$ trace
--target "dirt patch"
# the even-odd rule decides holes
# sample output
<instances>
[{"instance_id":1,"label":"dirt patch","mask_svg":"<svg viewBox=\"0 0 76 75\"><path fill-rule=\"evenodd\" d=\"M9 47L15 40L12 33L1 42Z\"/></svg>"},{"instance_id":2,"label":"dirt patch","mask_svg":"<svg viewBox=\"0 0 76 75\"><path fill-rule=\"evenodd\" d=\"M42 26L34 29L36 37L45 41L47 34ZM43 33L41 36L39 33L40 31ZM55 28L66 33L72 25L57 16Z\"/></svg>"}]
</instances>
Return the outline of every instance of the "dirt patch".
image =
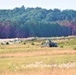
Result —
<instances>
[{"instance_id":1,"label":"dirt patch","mask_svg":"<svg viewBox=\"0 0 76 75\"><path fill-rule=\"evenodd\" d=\"M55 55L53 56L57 55L61 55L72 54L70 55L74 54L72 55L76 54L76 51L74 50L53 50L49 51L41 51L29 52L24 52L18 53L20 52L16 53L9 53L11 54L8 53L4 54L0 54L0 57L20 57L29 56L33 56L46 55Z\"/></svg>"},{"instance_id":2,"label":"dirt patch","mask_svg":"<svg viewBox=\"0 0 76 75\"><path fill-rule=\"evenodd\" d=\"M76 75L76 69L74 68L64 69L66 68L62 69L56 68L51 68L49 69L44 69L32 70L29 71L29 70L25 72L13 72L15 73L11 72L5 72L0 74L1 75Z\"/></svg>"},{"instance_id":3,"label":"dirt patch","mask_svg":"<svg viewBox=\"0 0 76 75\"><path fill-rule=\"evenodd\" d=\"M43 70L35 71L34 73L34 71L30 73L28 71L27 75L76 75L76 69L67 69L63 68L65 69L52 68L52 69L47 70Z\"/></svg>"}]
</instances>

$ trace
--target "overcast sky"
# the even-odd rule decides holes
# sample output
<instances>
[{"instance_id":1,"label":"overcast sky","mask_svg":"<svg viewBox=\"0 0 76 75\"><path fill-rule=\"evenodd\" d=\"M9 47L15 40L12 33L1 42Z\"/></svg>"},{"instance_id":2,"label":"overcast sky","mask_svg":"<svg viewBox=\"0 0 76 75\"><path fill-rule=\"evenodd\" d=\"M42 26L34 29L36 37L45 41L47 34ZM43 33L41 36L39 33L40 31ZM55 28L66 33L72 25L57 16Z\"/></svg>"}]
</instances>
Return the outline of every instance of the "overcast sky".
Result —
<instances>
[{"instance_id":1,"label":"overcast sky","mask_svg":"<svg viewBox=\"0 0 76 75\"><path fill-rule=\"evenodd\" d=\"M48 9L52 9L57 8L62 10L65 9L72 9L76 10L76 0L0 0L0 9L12 9L16 7L21 7L23 4L26 8L29 7L40 7Z\"/></svg>"}]
</instances>

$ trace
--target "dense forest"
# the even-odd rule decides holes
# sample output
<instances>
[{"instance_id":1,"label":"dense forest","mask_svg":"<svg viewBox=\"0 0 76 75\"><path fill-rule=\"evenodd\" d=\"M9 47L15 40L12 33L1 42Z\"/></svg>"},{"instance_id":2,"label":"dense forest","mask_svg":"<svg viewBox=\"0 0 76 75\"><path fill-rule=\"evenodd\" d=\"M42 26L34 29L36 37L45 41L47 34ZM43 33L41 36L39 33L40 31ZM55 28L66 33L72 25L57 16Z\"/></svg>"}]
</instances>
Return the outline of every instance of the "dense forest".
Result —
<instances>
[{"instance_id":1,"label":"dense forest","mask_svg":"<svg viewBox=\"0 0 76 75\"><path fill-rule=\"evenodd\" d=\"M40 37L45 37L60 36L64 36L75 35L76 33L76 10L68 10L52 9L54 10L50 9L49 10L38 7L34 8L25 8L23 5L21 8L17 8L17 7L13 9L9 10L11 9L7 10L0 10L0 38L18 38L37 37L35 36Z\"/></svg>"}]
</instances>

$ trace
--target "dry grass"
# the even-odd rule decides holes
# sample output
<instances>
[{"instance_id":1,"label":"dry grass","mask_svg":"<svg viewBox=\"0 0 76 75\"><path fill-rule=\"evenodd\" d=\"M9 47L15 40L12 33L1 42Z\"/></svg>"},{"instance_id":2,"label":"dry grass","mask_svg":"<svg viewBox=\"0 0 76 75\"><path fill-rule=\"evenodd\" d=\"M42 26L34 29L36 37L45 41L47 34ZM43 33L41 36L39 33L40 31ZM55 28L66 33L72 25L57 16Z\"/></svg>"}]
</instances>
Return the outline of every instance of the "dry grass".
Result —
<instances>
[{"instance_id":1,"label":"dry grass","mask_svg":"<svg viewBox=\"0 0 76 75\"><path fill-rule=\"evenodd\" d=\"M55 48L53 48L43 47L42 49L40 45L42 41L41 40L39 41L33 41L34 43L34 45L31 45L32 42L31 41L27 41L25 45L23 42L18 44L6 45L0 45L0 75L76 75L76 66L74 67L69 68L65 67L66 68L62 67L64 68L54 67L44 67L45 63L47 65L55 64L59 65L57 64L66 64L70 62L72 63L76 62L76 50L73 50L73 49L76 45L76 39L72 39L68 41L69 40L62 39L64 40L53 40L53 41L58 43L59 47ZM37 62L43 62L39 65L40 64L36 65L39 67L32 67L26 68L26 66L31 64L35 64ZM63 45L63 48L60 48L61 45ZM42 65L42 67L39 66Z\"/></svg>"}]
</instances>

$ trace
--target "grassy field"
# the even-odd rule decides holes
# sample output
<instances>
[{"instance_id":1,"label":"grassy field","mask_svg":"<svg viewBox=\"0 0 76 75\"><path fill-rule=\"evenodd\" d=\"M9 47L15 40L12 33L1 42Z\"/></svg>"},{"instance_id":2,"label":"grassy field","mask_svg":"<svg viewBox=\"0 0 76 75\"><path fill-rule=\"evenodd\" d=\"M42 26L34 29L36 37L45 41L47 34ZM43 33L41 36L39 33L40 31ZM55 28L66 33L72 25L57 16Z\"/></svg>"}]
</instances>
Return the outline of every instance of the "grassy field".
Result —
<instances>
[{"instance_id":1,"label":"grassy field","mask_svg":"<svg viewBox=\"0 0 76 75\"><path fill-rule=\"evenodd\" d=\"M58 39L52 40L52 41L57 43L58 45L58 47L41 47L41 43L44 41L46 40L41 40L27 41L23 41L20 43L11 44L5 45L1 45L0 43L0 75L76 75L76 38L69 38L67 39Z\"/></svg>"}]
</instances>

